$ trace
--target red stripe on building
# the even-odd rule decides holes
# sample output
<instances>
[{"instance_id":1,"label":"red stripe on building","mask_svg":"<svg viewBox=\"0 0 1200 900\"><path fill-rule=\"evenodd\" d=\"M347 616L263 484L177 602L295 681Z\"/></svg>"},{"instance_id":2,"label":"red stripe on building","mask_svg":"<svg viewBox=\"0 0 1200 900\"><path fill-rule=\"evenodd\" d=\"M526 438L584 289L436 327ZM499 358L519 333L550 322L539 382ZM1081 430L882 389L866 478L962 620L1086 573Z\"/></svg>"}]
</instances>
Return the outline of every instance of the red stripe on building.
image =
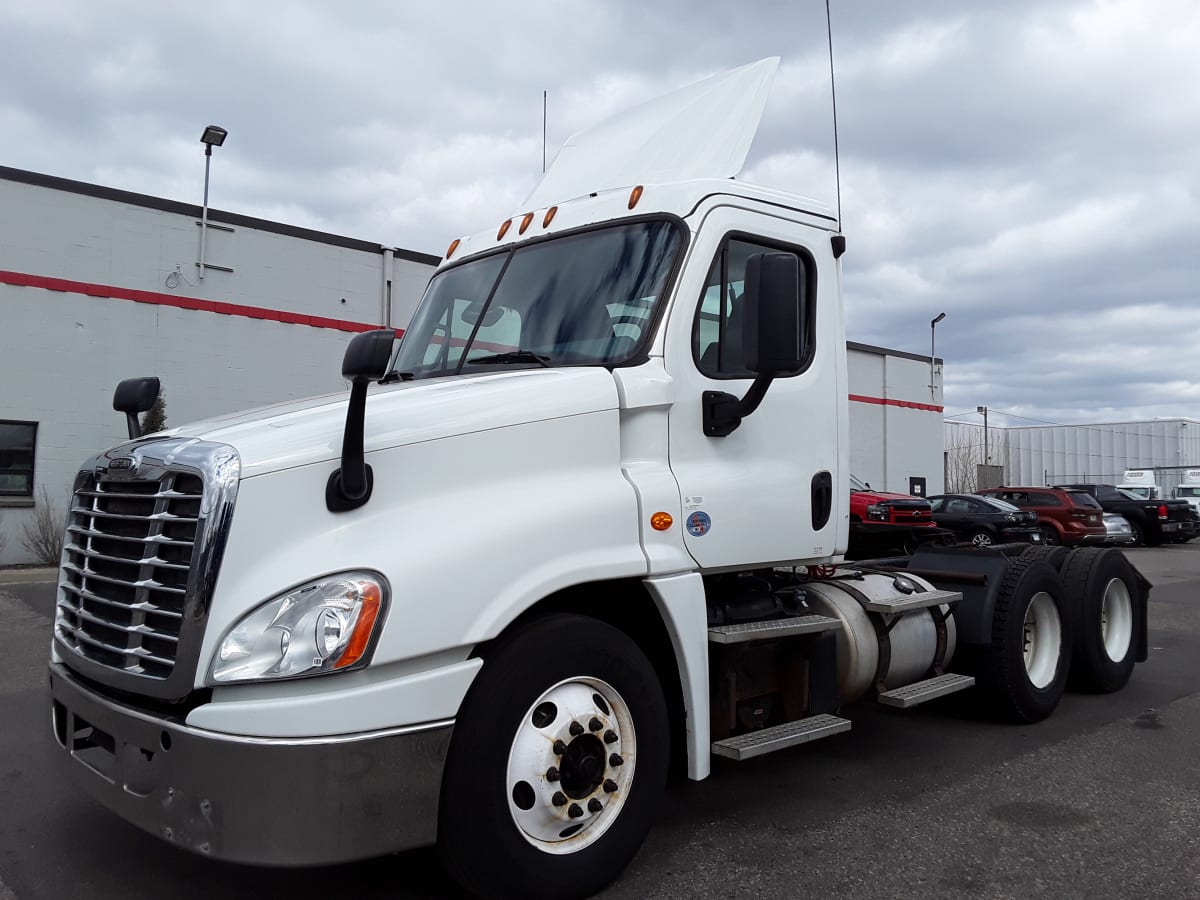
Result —
<instances>
[{"instance_id":1,"label":"red stripe on building","mask_svg":"<svg viewBox=\"0 0 1200 900\"><path fill-rule=\"evenodd\" d=\"M944 412L943 406L889 398L882 398L853 394L849 394L849 400L857 402L879 405L883 405L937 412Z\"/></svg>"},{"instance_id":2,"label":"red stripe on building","mask_svg":"<svg viewBox=\"0 0 1200 900\"><path fill-rule=\"evenodd\" d=\"M379 329L384 326L337 319L167 294L0 270L0 283L108 298L206 312L351 332L363 332ZM401 335L403 330L397 329L397 334Z\"/></svg>"}]
</instances>

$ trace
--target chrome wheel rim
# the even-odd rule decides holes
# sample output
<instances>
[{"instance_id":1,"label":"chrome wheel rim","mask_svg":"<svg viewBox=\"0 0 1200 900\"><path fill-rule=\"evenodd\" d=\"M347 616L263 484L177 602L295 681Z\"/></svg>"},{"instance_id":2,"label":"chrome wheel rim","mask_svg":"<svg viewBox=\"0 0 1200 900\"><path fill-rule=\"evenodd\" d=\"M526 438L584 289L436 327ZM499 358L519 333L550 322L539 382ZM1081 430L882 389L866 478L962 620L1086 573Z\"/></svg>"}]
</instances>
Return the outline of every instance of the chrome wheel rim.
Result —
<instances>
[{"instance_id":1,"label":"chrome wheel rim","mask_svg":"<svg viewBox=\"0 0 1200 900\"><path fill-rule=\"evenodd\" d=\"M1049 685L1057 674L1062 642L1062 632L1061 619L1053 598L1049 593L1043 591L1035 594L1031 599L1025 614L1023 626L1023 657L1027 675L1035 688L1042 689Z\"/></svg>"},{"instance_id":2,"label":"chrome wheel rim","mask_svg":"<svg viewBox=\"0 0 1200 900\"><path fill-rule=\"evenodd\" d=\"M976 534L972 537L971 542L975 547L988 547L992 545L993 541L989 535L981 532Z\"/></svg>"},{"instance_id":3,"label":"chrome wheel rim","mask_svg":"<svg viewBox=\"0 0 1200 900\"><path fill-rule=\"evenodd\" d=\"M636 734L627 703L612 686L597 678L579 677L560 682L543 693L526 711L513 736L506 768L508 804L515 824L526 841L546 853L564 855L580 851L598 840L619 816L628 796L636 761Z\"/></svg>"},{"instance_id":4,"label":"chrome wheel rim","mask_svg":"<svg viewBox=\"0 0 1200 900\"><path fill-rule=\"evenodd\" d=\"M1115 663L1124 659L1131 644L1133 627L1132 600L1127 586L1124 581L1118 578L1111 578L1105 587L1100 612L1100 623L1101 637L1106 655Z\"/></svg>"}]
</instances>

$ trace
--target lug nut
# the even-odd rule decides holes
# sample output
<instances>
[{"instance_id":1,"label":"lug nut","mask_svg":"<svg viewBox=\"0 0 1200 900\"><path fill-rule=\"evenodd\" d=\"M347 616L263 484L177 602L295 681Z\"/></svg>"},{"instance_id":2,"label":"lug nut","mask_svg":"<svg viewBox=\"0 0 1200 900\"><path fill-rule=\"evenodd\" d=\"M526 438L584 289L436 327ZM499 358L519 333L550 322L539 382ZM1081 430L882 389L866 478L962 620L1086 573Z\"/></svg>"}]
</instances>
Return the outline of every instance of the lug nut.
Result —
<instances>
[{"instance_id":1,"label":"lug nut","mask_svg":"<svg viewBox=\"0 0 1200 900\"><path fill-rule=\"evenodd\" d=\"M584 813L582 808L576 803L572 803L568 809L568 814L570 818L575 819L583 816Z\"/></svg>"},{"instance_id":2,"label":"lug nut","mask_svg":"<svg viewBox=\"0 0 1200 900\"><path fill-rule=\"evenodd\" d=\"M569 727L569 731L572 736L578 736L584 733L584 728L578 721L573 721Z\"/></svg>"},{"instance_id":3,"label":"lug nut","mask_svg":"<svg viewBox=\"0 0 1200 900\"><path fill-rule=\"evenodd\" d=\"M614 743L619 739L616 733L610 729L610 730L605 731L603 738L605 743L610 744Z\"/></svg>"},{"instance_id":4,"label":"lug nut","mask_svg":"<svg viewBox=\"0 0 1200 900\"><path fill-rule=\"evenodd\" d=\"M612 779L605 779L603 783L603 790L607 793L612 793L617 792L618 786Z\"/></svg>"},{"instance_id":5,"label":"lug nut","mask_svg":"<svg viewBox=\"0 0 1200 900\"><path fill-rule=\"evenodd\" d=\"M602 811L603 806L599 799L595 798L589 799L588 808L589 812L594 814Z\"/></svg>"},{"instance_id":6,"label":"lug nut","mask_svg":"<svg viewBox=\"0 0 1200 900\"><path fill-rule=\"evenodd\" d=\"M568 801L564 793L560 792L556 792L552 797L552 804L559 807L566 805Z\"/></svg>"},{"instance_id":7,"label":"lug nut","mask_svg":"<svg viewBox=\"0 0 1200 900\"><path fill-rule=\"evenodd\" d=\"M613 767L620 767L623 763L623 758L618 754L614 753L609 756L609 765Z\"/></svg>"},{"instance_id":8,"label":"lug nut","mask_svg":"<svg viewBox=\"0 0 1200 900\"><path fill-rule=\"evenodd\" d=\"M603 729L603 724L597 717L592 717L589 723L589 729L593 732L597 732Z\"/></svg>"},{"instance_id":9,"label":"lug nut","mask_svg":"<svg viewBox=\"0 0 1200 900\"><path fill-rule=\"evenodd\" d=\"M546 771L545 776L546 780L550 782L555 782L559 781L560 775L559 770L553 766Z\"/></svg>"},{"instance_id":10,"label":"lug nut","mask_svg":"<svg viewBox=\"0 0 1200 900\"><path fill-rule=\"evenodd\" d=\"M566 752L567 748L566 744L561 740L556 740L552 747L554 754L561 756Z\"/></svg>"}]
</instances>

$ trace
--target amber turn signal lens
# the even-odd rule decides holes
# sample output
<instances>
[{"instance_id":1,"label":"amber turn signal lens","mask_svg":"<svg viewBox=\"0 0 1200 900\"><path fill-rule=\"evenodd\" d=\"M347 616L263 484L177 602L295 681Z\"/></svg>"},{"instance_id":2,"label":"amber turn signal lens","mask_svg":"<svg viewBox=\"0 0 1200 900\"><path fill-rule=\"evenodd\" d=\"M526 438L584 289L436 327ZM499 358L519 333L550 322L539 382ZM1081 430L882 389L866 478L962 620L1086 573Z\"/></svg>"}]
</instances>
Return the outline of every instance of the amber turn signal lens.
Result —
<instances>
[{"instance_id":1,"label":"amber turn signal lens","mask_svg":"<svg viewBox=\"0 0 1200 900\"><path fill-rule=\"evenodd\" d=\"M497 236L497 240L502 240L511 226L513 220L509 219L504 222L500 227Z\"/></svg>"},{"instance_id":2,"label":"amber turn signal lens","mask_svg":"<svg viewBox=\"0 0 1200 900\"><path fill-rule=\"evenodd\" d=\"M663 512L656 512L651 516L650 521L651 527L655 530L660 531L664 531L670 528L673 523L673 518L669 513Z\"/></svg>"},{"instance_id":3,"label":"amber turn signal lens","mask_svg":"<svg viewBox=\"0 0 1200 900\"><path fill-rule=\"evenodd\" d=\"M642 196L644 188L640 185L637 185L631 192L628 204L628 208L631 210L635 208Z\"/></svg>"},{"instance_id":4,"label":"amber turn signal lens","mask_svg":"<svg viewBox=\"0 0 1200 900\"><path fill-rule=\"evenodd\" d=\"M456 239L451 242L446 253L446 258L448 259L452 257L454 253L460 245L460 239Z\"/></svg>"},{"instance_id":5,"label":"amber turn signal lens","mask_svg":"<svg viewBox=\"0 0 1200 900\"><path fill-rule=\"evenodd\" d=\"M364 585L361 610L350 639L344 652L334 665L333 669L340 669L351 665L361 659L368 646L373 628L382 606L380 590L374 584Z\"/></svg>"},{"instance_id":6,"label":"amber turn signal lens","mask_svg":"<svg viewBox=\"0 0 1200 900\"><path fill-rule=\"evenodd\" d=\"M524 234L534 219L534 213L529 211L523 218L519 230L519 234Z\"/></svg>"},{"instance_id":7,"label":"amber turn signal lens","mask_svg":"<svg viewBox=\"0 0 1200 900\"><path fill-rule=\"evenodd\" d=\"M548 227L557 213L557 206L552 206L547 211L543 220L543 228Z\"/></svg>"}]
</instances>

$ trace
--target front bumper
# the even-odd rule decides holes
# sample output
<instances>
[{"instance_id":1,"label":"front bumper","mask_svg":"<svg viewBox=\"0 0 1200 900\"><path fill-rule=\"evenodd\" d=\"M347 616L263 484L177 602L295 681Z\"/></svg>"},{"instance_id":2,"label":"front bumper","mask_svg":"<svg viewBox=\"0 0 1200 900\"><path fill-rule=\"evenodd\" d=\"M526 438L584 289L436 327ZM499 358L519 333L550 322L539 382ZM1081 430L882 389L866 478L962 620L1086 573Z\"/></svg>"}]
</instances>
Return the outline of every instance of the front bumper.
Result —
<instances>
[{"instance_id":1,"label":"front bumper","mask_svg":"<svg viewBox=\"0 0 1200 900\"><path fill-rule=\"evenodd\" d=\"M434 842L442 771L453 728L452 720L370 733L318 738L254 738L205 731L123 706L88 691L59 663L50 663L53 731L63 774L86 793L133 824L184 849L234 862L286 866L320 865L371 857Z\"/></svg>"}]
</instances>

